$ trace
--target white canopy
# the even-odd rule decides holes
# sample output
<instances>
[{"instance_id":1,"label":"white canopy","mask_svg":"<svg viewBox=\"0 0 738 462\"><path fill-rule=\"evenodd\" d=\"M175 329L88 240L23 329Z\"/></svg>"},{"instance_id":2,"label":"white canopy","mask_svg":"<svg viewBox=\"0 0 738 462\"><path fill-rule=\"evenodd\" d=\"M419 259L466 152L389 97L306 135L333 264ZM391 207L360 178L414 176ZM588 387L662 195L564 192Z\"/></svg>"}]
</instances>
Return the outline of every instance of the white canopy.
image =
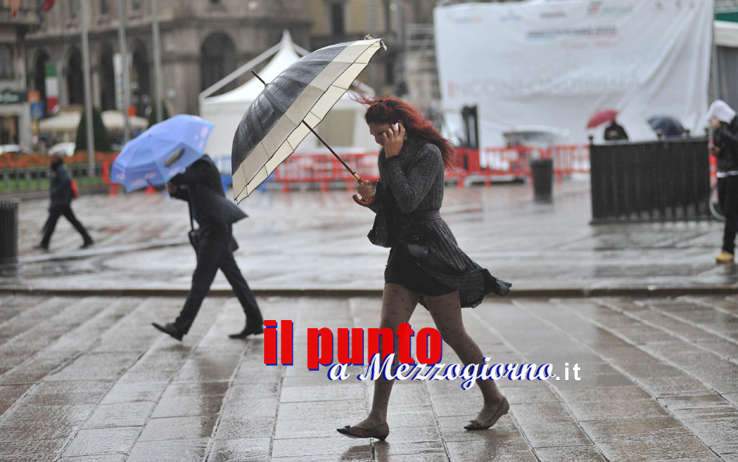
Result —
<instances>
[{"instance_id":1,"label":"white canopy","mask_svg":"<svg viewBox=\"0 0 738 462\"><path fill-rule=\"evenodd\" d=\"M265 87L257 78L253 78L234 90L218 95L201 99L200 115L215 125L214 129L210 136L206 150L213 157L230 156L234 134L238 125L249 106ZM374 151L377 147L370 135L363 118L365 110L364 106L357 101L358 94L349 91L327 115L316 131L336 150ZM268 83L291 65L300 59L289 34L285 30L279 47L273 57L258 73ZM323 150L317 139L311 135L301 145L299 150L315 152Z\"/></svg>"},{"instance_id":2,"label":"white canopy","mask_svg":"<svg viewBox=\"0 0 738 462\"><path fill-rule=\"evenodd\" d=\"M75 109L73 110L64 110L57 115L40 121L39 125L40 133L61 135L66 138L74 139L81 117L81 109ZM118 132L122 132L124 128L124 121L123 114L119 111L110 110L102 112L101 116L105 126L109 131ZM135 116L129 116L130 125L133 130L138 130L145 129L149 122L143 118Z\"/></svg>"}]
</instances>

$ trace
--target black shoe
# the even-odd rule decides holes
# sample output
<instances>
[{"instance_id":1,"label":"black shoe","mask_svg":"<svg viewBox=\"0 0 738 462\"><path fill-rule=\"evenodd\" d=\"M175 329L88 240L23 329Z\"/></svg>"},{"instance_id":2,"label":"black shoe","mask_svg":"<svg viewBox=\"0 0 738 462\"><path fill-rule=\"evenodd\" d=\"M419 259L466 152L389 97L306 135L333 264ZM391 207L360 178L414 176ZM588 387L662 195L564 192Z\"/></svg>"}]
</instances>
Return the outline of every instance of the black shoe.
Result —
<instances>
[{"instance_id":1,"label":"black shoe","mask_svg":"<svg viewBox=\"0 0 738 462\"><path fill-rule=\"evenodd\" d=\"M505 296L509 294L512 286L512 284L508 282L498 279L497 278L494 285L491 290L497 295L501 296Z\"/></svg>"},{"instance_id":2,"label":"black shoe","mask_svg":"<svg viewBox=\"0 0 738 462\"><path fill-rule=\"evenodd\" d=\"M40 250L44 252L48 252L49 251L49 247L47 245L39 244L33 247L33 248L37 250Z\"/></svg>"},{"instance_id":3,"label":"black shoe","mask_svg":"<svg viewBox=\"0 0 738 462\"><path fill-rule=\"evenodd\" d=\"M168 323L163 326L157 323L152 323L152 326L158 330L169 335L180 342L185 334L185 333L181 331L172 323Z\"/></svg>"},{"instance_id":4,"label":"black shoe","mask_svg":"<svg viewBox=\"0 0 738 462\"><path fill-rule=\"evenodd\" d=\"M241 332L232 334L231 333L228 337L232 339L244 339L251 335L255 335L262 334L263 330L262 324L253 325L249 326L248 323L245 328Z\"/></svg>"},{"instance_id":5,"label":"black shoe","mask_svg":"<svg viewBox=\"0 0 738 462\"><path fill-rule=\"evenodd\" d=\"M84 242L80 247L80 249L85 249L91 247L94 243L95 242L91 239L89 240Z\"/></svg>"}]
</instances>

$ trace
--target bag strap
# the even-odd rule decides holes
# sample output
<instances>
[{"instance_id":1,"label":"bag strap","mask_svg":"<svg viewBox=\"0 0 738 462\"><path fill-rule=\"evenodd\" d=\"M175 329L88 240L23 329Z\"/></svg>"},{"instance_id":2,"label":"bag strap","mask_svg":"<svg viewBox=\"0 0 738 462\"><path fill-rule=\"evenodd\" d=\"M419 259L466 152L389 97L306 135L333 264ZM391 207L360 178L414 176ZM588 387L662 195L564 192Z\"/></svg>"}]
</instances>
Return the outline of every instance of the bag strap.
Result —
<instances>
[{"instance_id":1,"label":"bag strap","mask_svg":"<svg viewBox=\"0 0 738 462\"><path fill-rule=\"evenodd\" d=\"M188 195L188 199L187 201L188 205L189 217L191 231L194 231L194 224L192 210L191 198Z\"/></svg>"}]
</instances>

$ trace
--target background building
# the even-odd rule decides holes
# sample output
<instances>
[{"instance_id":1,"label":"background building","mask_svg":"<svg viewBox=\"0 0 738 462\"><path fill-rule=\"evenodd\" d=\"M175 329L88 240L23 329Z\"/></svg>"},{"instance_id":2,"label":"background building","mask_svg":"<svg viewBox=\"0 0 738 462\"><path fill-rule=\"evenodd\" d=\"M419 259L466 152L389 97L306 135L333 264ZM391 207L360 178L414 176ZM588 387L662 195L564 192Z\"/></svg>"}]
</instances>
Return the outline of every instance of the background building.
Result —
<instances>
[{"instance_id":1,"label":"background building","mask_svg":"<svg viewBox=\"0 0 738 462\"><path fill-rule=\"evenodd\" d=\"M158 0L161 42L163 96L167 105L174 112L197 113L199 92L278 41L284 28L290 29L297 44L307 45L310 22L299 2L280 0ZM38 89L44 98L48 95L47 76L55 73L58 83L58 97L60 106L79 105L83 103L83 88L80 28L80 1L88 1L90 6L89 35L93 101L95 106L104 110L116 107L116 85L115 56L118 52L118 0L66 0L57 4L44 16L40 29L26 37L28 74L30 87ZM151 109L153 92L152 5L150 0L127 0L127 46L132 60L130 70L132 103L138 114L146 116Z\"/></svg>"},{"instance_id":2,"label":"background building","mask_svg":"<svg viewBox=\"0 0 738 462\"><path fill-rule=\"evenodd\" d=\"M26 53L24 37L32 30L38 27L38 18L35 9L21 8L13 17L9 7L3 4L0 8L0 145L11 144L19 144L24 147L29 148L31 144L31 117L26 88L26 69L24 64Z\"/></svg>"}]
</instances>

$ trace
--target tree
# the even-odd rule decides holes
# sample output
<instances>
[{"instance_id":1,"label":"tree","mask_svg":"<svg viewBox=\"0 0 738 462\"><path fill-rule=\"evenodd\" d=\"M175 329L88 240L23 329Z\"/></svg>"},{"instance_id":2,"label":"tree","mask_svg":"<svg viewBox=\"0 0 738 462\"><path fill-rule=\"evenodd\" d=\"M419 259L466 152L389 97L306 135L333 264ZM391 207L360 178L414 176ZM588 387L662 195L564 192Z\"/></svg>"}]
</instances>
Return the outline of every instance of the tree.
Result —
<instances>
[{"instance_id":1,"label":"tree","mask_svg":"<svg viewBox=\"0 0 738 462\"><path fill-rule=\"evenodd\" d=\"M100 111L96 108L93 108L93 125L94 145L95 151L102 152L108 152L112 151L110 139L108 131L103 122ZM83 111L77 130L75 145L75 150L87 150L86 120L85 111Z\"/></svg>"}]
</instances>

